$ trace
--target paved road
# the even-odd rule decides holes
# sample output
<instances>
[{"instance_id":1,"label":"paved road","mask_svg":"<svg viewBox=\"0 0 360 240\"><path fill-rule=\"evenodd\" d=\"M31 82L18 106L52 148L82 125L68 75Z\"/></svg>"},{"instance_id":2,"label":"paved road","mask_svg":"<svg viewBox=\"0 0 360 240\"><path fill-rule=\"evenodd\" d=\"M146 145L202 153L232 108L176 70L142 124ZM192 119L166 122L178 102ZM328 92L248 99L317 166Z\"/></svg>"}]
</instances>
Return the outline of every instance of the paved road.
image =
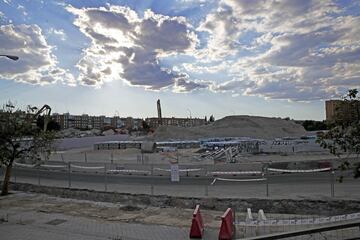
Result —
<instances>
[{"instance_id":1,"label":"paved road","mask_svg":"<svg viewBox=\"0 0 360 240\"><path fill-rule=\"evenodd\" d=\"M195 196L200 197L204 196L229 197L266 197L266 189L268 186L268 195L273 198L281 198L288 197L292 198L317 197L331 197L331 174L328 172L283 174L271 175L267 176L267 181L245 182L236 182L236 179L255 178L261 178L261 176L222 176L228 179L235 179L235 181L228 181L218 180L212 186L211 184L215 177L181 177L180 183L172 183L169 176L146 176L111 174L105 175L101 169L99 173L71 172L70 178L68 172L64 171L55 171L19 168L15 168L13 174L13 181L22 182L52 186L68 187L70 182L72 188L81 188L133 193L162 194L180 196ZM360 199L360 193L358 190L360 186L360 181L347 177L343 183L334 182L335 193L335 197ZM335 173L335 178L343 172Z\"/></svg>"},{"instance_id":2,"label":"paved road","mask_svg":"<svg viewBox=\"0 0 360 240\"><path fill-rule=\"evenodd\" d=\"M270 185L272 183L276 184L283 183L289 184L294 183L296 184L300 182L305 183L330 183L330 172L318 172L316 173L298 173L274 175L269 175L268 177ZM165 185L172 184L170 180L169 176L145 176L131 175L107 174L107 183L119 183L146 184ZM16 168L15 170L18 177L37 177L40 172L41 179L63 180L67 180L69 174L65 171L55 171L43 170L20 168ZM71 180L75 181L93 183L103 182L105 178L104 173L100 170L96 173L90 173L71 171ZM204 185L209 184L213 181L214 177L182 177L181 180L177 185ZM261 178L260 176L222 176L223 178L238 179ZM225 181L218 181L215 185L233 185L233 182ZM245 184L259 184L256 182L242 183ZM352 182L360 182L352 179L348 179Z\"/></svg>"}]
</instances>

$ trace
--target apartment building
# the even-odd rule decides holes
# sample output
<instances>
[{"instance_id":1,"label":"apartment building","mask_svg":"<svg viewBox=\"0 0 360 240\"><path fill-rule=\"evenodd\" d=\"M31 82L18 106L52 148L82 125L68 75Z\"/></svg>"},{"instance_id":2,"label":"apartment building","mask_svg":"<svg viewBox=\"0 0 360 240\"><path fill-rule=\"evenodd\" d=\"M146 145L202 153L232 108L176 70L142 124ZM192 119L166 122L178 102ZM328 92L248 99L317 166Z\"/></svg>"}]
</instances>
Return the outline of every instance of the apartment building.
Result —
<instances>
[{"instance_id":1,"label":"apartment building","mask_svg":"<svg viewBox=\"0 0 360 240\"><path fill-rule=\"evenodd\" d=\"M100 116L92 116L91 119L92 124L92 128L97 129L102 129L105 123L105 121L106 117L102 115Z\"/></svg>"},{"instance_id":2,"label":"apartment building","mask_svg":"<svg viewBox=\"0 0 360 240\"><path fill-rule=\"evenodd\" d=\"M128 129L137 130L142 128L142 119L129 117L125 118L121 118L117 116L113 117L107 117L102 115L100 116L89 116L88 114L78 115L72 115L68 113L60 114L54 113L51 117L60 125L61 129L73 128L82 129L102 129L106 127L110 127L120 129Z\"/></svg>"},{"instance_id":3,"label":"apartment building","mask_svg":"<svg viewBox=\"0 0 360 240\"><path fill-rule=\"evenodd\" d=\"M172 117L170 118L162 118L162 125L169 125L174 126L189 127L205 125L205 119L195 118L178 118ZM150 127L156 129L159 125L159 119L154 117L152 118L148 118L145 120Z\"/></svg>"},{"instance_id":4,"label":"apartment building","mask_svg":"<svg viewBox=\"0 0 360 240\"><path fill-rule=\"evenodd\" d=\"M354 101L351 105L349 102L345 102L342 100L329 100L325 102L326 120L329 121L335 121L352 122L360 119L360 101Z\"/></svg>"}]
</instances>

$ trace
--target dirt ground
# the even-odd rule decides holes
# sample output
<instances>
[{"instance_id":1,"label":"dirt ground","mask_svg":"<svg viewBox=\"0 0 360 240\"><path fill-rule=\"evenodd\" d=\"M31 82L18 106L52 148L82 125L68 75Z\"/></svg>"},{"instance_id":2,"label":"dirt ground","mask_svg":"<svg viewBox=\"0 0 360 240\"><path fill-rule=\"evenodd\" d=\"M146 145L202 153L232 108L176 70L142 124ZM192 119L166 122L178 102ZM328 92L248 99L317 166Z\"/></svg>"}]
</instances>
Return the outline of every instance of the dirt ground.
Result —
<instances>
[{"instance_id":1,"label":"dirt ground","mask_svg":"<svg viewBox=\"0 0 360 240\"><path fill-rule=\"evenodd\" d=\"M97 202L85 200L70 199L50 196L43 194L35 193L13 192L12 194L0 197L0 207L2 210L6 209L10 211L14 210L23 212L28 211L33 211L50 214L54 214L58 213L70 216L82 217L107 221L117 221L127 223L132 223L151 224L182 227L190 227L192 217L193 209L178 208L170 207L157 207L141 205L134 206L102 202ZM205 225L208 228L218 229L221 223L221 217L224 212L201 209L201 213ZM276 214L266 214L268 218L275 219L281 219L308 217L311 215ZM246 216L246 212L236 212L237 220L244 221ZM257 213L252 213L256 220Z\"/></svg>"},{"instance_id":2,"label":"dirt ground","mask_svg":"<svg viewBox=\"0 0 360 240\"><path fill-rule=\"evenodd\" d=\"M58 213L73 216L100 219L106 221L117 221L129 223L155 224L182 227L190 227L191 223L193 209L173 208L164 208L148 206L133 206L101 202L97 202L82 200L68 199L56 197L52 197L44 194L27 193L19 192L15 192L7 196L0 197L0 205L1 209L14 209L24 211L34 211L51 214L54 213ZM222 212L205 210L201 210L204 222L209 228L219 228Z\"/></svg>"}]
</instances>

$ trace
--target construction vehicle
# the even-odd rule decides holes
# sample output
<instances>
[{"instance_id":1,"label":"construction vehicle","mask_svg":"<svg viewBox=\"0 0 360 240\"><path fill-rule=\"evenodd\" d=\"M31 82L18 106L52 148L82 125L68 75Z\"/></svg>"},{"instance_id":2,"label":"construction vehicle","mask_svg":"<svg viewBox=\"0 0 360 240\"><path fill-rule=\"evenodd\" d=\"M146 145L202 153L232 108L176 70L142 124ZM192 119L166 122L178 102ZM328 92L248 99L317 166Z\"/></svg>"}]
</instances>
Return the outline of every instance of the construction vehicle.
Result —
<instances>
[{"instance_id":1,"label":"construction vehicle","mask_svg":"<svg viewBox=\"0 0 360 240\"><path fill-rule=\"evenodd\" d=\"M34 126L34 123L36 126L37 119L43 112L44 114L44 129L43 127L44 133L47 129L47 126L49 121L50 121L51 108L50 106L45 104L43 107L42 107L37 111L36 111L39 108L35 107L31 107L29 104L28 107L29 111L33 112L37 112L30 118L30 120Z\"/></svg>"}]
</instances>

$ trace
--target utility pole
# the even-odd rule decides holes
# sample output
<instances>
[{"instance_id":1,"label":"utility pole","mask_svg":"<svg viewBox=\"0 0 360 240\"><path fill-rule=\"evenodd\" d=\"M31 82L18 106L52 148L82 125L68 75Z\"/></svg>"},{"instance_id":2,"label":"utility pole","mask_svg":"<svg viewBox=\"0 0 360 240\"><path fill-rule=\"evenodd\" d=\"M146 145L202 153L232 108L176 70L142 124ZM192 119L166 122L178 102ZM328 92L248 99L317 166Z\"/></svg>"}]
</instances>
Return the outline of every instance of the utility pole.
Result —
<instances>
[{"instance_id":1,"label":"utility pole","mask_svg":"<svg viewBox=\"0 0 360 240\"><path fill-rule=\"evenodd\" d=\"M157 105L158 119L158 124L159 126L162 125L162 117L161 108L160 99L157 100Z\"/></svg>"}]
</instances>

